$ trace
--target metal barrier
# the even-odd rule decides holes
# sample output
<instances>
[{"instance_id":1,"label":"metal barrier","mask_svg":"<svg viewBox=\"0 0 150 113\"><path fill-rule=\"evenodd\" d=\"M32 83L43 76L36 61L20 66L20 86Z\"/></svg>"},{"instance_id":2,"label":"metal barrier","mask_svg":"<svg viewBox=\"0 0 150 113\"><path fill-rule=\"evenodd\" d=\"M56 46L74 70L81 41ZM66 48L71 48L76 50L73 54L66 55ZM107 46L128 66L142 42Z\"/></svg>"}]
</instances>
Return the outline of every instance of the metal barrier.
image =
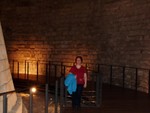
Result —
<instances>
[{"instance_id":1,"label":"metal barrier","mask_svg":"<svg viewBox=\"0 0 150 113\"><path fill-rule=\"evenodd\" d=\"M107 73L109 73L109 79L108 79L110 86L115 85L115 81L116 82L114 78L115 69L118 68L121 70L120 75L122 76L116 76L118 77L117 79L121 80L120 83L121 83L120 87L125 88L126 88L126 83L127 71L131 69L134 74L134 82L133 86L137 92L139 88L138 84L139 76L139 70L145 71L145 70L147 71L148 81L147 85L148 87L148 92L150 95L150 69L139 68L126 66L112 65L100 64L85 64L86 68L87 66L88 71L90 71L97 74L96 79L95 86L96 84L95 94L94 94L96 99L95 104L96 107L98 107L101 105L102 101L102 77L106 77L104 73L106 68L108 69ZM69 98L67 92L66 88L64 86L64 75L66 75L66 72L67 68L71 67L71 65L65 65L65 63L60 62L56 64L50 61L46 61L42 64L45 65L45 75L44 77L46 85L45 86L45 108L45 112L48 113L48 102L47 100L49 99L48 95L50 83L54 83L53 84L55 87L55 113L59 112L58 111L58 102L60 105L60 112L63 107L67 106L67 99ZM19 61L13 61L12 68L12 72L13 76L16 74L18 79L20 79L19 68L20 70L20 65ZM26 79L29 80L30 80L30 63L29 61L25 61L25 71ZM39 71L41 63L40 61L36 61L37 72L36 75L36 80L39 84L40 82L40 76ZM16 73L15 74L14 68L17 67ZM54 77L53 81L51 81L52 79L52 71L53 73L53 77ZM94 68L90 68L93 66ZM105 69L102 68L105 67ZM57 71L60 70L60 72ZM57 76L60 75L62 76ZM93 65L91 66L89 65ZM15 66L16 65L18 66Z\"/></svg>"},{"instance_id":2,"label":"metal barrier","mask_svg":"<svg viewBox=\"0 0 150 113\"><path fill-rule=\"evenodd\" d=\"M116 81L112 78L116 77L116 76L113 75L115 72L114 73L114 68L118 68L122 69L122 72L120 74L123 76L117 76L116 79L120 79L122 82L119 86L123 88L127 88L126 85L126 80L127 76L126 72L129 70L132 70L133 73L135 73L134 78L133 76L134 82L134 86L133 83L128 83L128 85L132 85L136 91L138 91L140 87L139 84L139 82L143 82L141 81L143 80L139 81L139 70L143 72L146 71L147 71L147 77L148 75L147 81L148 79L146 87L145 86L141 86L150 94L150 69L142 68L132 67L128 66L112 65L102 64L98 64L86 63L85 65L89 71L94 71L99 73L103 73L106 71L101 68L101 67L105 66L108 70L109 74L109 82L106 82L110 84L110 88L113 85L115 85ZM41 65L45 65L45 77L48 82L56 81L57 77L63 73L65 76L66 72L66 69L74 64L72 63L68 62L63 62L45 61L31 61L25 60L25 61L21 63L24 63L24 73L26 77L26 80L30 80L30 71L31 63L35 62L34 63L36 68L36 80L34 81L40 82L41 78L39 68L40 70ZM11 70L13 77L13 78L17 78L20 79L21 77L20 73L21 73L20 69L21 62L16 60L12 60L14 61L10 61L11 66ZM54 80L52 80L52 75L54 78ZM61 70L59 74L58 71L58 70ZM107 75L103 74L104 77ZM46 77L47 75L48 79ZM55 84L54 82L53 84Z\"/></svg>"},{"instance_id":3,"label":"metal barrier","mask_svg":"<svg viewBox=\"0 0 150 113\"><path fill-rule=\"evenodd\" d=\"M146 90L147 90L150 96L150 69L142 68L138 68L126 66L113 65L99 64L99 72L103 73L104 71L100 68L104 66L107 68L110 68L108 69L110 73L109 78L109 80L110 88L113 84L114 86L116 81L114 80L113 82L113 77L116 77L112 75L115 73L114 70L115 68L119 68L122 69L122 72L119 74L123 76L118 76L117 80L118 79L122 79L122 85L120 84L119 86L123 88L126 88L126 84L124 84L128 81L125 80L127 76L126 73L126 71L132 70L132 73L136 73L133 75L134 81L133 79L134 85L133 85L130 83L127 84L130 85L134 87L135 91L138 91L139 87L140 89L139 82L142 82L142 80L140 81L139 79L140 77L138 72L141 71L144 73L145 72L143 71L148 71L146 72L145 73L146 74L148 79L147 78L148 82L147 80L147 86L140 86L142 87Z\"/></svg>"},{"instance_id":4,"label":"metal barrier","mask_svg":"<svg viewBox=\"0 0 150 113\"><path fill-rule=\"evenodd\" d=\"M7 95L13 93L17 91L13 90L11 91L0 93L0 96L3 96L3 113L8 113L8 107L7 109L8 103L8 99Z\"/></svg>"},{"instance_id":5,"label":"metal barrier","mask_svg":"<svg viewBox=\"0 0 150 113\"><path fill-rule=\"evenodd\" d=\"M58 105L59 103L60 113L62 113L62 109L65 107L67 107L67 102L68 94L65 86L64 85L65 76L64 75L62 76L58 79L55 81L55 113L58 113ZM96 85L95 93L96 91L95 95L96 99L95 97L95 105L88 106L86 107L96 107L100 107L100 106L102 102L102 77L98 74L100 73L96 73L96 78L95 87ZM85 107L87 106L83 106L84 107ZM69 105L68 107L70 107Z\"/></svg>"},{"instance_id":6,"label":"metal barrier","mask_svg":"<svg viewBox=\"0 0 150 113\"><path fill-rule=\"evenodd\" d=\"M7 113L7 94L4 94L3 97L3 113Z\"/></svg>"},{"instance_id":7,"label":"metal barrier","mask_svg":"<svg viewBox=\"0 0 150 113\"><path fill-rule=\"evenodd\" d=\"M8 113L8 107L7 109L8 103L8 99L7 95L13 93L18 92L18 93L26 91L29 91L30 96L29 97L29 113L33 113L33 106L34 108L33 103L33 97L34 91L31 90L31 88L24 88L26 89L16 90L10 91L2 93L0 93L0 96L3 96L3 113ZM48 108L49 98L48 94L49 92L48 88L48 84L45 84L45 113L48 113Z\"/></svg>"},{"instance_id":8,"label":"metal barrier","mask_svg":"<svg viewBox=\"0 0 150 113\"><path fill-rule=\"evenodd\" d=\"M45 113L48 113L48 99L49 101L48 91L49 87L47 83L45 86Z\"/></svg>"}]
</instances>

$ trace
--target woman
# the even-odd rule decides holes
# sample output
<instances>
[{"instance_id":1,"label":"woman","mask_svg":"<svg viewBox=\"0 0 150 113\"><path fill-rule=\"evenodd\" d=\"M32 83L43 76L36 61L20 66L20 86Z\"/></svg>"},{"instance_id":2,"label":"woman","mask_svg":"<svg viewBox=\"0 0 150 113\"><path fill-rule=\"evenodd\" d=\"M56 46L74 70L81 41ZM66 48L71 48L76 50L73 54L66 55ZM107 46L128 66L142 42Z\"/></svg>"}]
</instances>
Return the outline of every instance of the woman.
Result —
<instances>
[{"instance_id":1,"label":"woman","mask_svg":"<svg viewBox=\"0 0 150 113\"><path fill-rule=\"evenodd\" d=\"M83 60L81 56L77 56L75 59L75 65L71 67L70 72L70 73L74 74L77 81L77 88L75 92L73 92L72 97L72 107L76 109L80 108L81 98L83 87L86 88L87 86L87 77L86 68L83 66L82 65Z\"/></svg>"}]
</instances>

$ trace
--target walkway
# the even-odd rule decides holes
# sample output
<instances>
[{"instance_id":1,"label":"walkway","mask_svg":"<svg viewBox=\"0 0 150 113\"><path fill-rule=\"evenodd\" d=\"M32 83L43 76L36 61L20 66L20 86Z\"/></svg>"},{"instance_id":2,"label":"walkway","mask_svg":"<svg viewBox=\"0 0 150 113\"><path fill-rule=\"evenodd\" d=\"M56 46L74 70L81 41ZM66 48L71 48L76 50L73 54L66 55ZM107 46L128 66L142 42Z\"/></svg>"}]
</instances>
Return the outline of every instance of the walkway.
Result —
<instances>
[{"instance_id":1,"label":"walkway","mask_svg":"<svg viewBox=\"0 0 150 113\"><path fill-rule=\"evenodd\" d=\"M118 87L114 87L114 86L110 88L108 85L104 85L103 88L103 97L102 104L100 108L81 108L81 110L75 111L72 110L72 108L65 108L63 109L63 113L76 113L74 112L83 113L150 113L150 96L147 95L147 94L139 92L137 94L135 91L127 89L123 89Z\"/></svg>"}]
</instances>

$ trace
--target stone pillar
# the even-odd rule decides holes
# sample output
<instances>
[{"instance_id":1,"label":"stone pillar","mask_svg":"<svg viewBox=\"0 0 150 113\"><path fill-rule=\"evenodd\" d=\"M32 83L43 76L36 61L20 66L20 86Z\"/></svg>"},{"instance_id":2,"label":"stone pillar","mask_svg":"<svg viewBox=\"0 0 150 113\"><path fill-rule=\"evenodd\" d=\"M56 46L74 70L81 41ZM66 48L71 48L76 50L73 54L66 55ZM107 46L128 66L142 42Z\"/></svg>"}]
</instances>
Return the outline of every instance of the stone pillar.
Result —
<instances>
[{"instance_id":1,"label":"stone pillar","mask_svg":"<svg viewBox=\"0 0 150 113\"><path fill-rule=\"evenodd\" d=\"M0 93L6 92L14 90L14 87L11 74L9 65L6 51L6 48L3 35L2 31L1 22L0 24ZM8 113L22 113L22 100L19 96L18 97L16 93L11 93L7 95L8 101L8 107L7 105L8 111L7 109ZM0 96L0 113L3 113L3 96Z\"/></svg>"}]
</instances>

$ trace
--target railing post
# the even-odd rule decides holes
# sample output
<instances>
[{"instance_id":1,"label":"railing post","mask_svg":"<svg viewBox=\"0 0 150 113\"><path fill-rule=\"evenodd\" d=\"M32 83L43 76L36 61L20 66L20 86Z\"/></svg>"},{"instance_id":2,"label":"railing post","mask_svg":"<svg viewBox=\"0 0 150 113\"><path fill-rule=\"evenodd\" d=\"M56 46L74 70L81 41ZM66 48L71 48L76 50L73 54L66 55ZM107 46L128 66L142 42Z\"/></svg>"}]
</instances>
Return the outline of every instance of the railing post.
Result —
<instances>
[{"instance_id":1,"label":"railing post","mask_svg":"<svg viewBox=\"0 0 150 113\"><path fill-rule=\"evenodd\" d=\"M46 84L45 87L45 113L48 113L48 102L49 98L48 93L48 84Z\"/></svg>"},{"instance_id":2,"label":"railing post","mask_svg":"<svg viewBox=\"0 0 150 113\"><path fill-rule=\"evenodd\" d=\"M48 68L49 66L48 70L49 74L48 72L49 76L49 84L50 82L51 78L50 80L51 70L51 62L49 60L49 64Z\"/></svg>"},{"instance_id":3,"label":"railing post","mask_svg":"<svg viewBox=\"0 0 150 113\"><path fill-rule=\"evenodd\" d=\"M64 64L64 77L66 73L66 66Z\"/></svg>"},{"instance_id":4,"label":"railing post","mask_svg":"<svg viewBox=\"0 0 150 113\"><path fill-rule=\"evenodd\" d=\"M100 106L102 103L102 89L103 81L103 77L101 73L100 76Z\"/></svg>"},{"instance_id":5,"label":"railing post","mask_svg":"<svg viewBox=\"0 0 150 113\"><path fill-rule=\"evenodd\" d=\"M4 94L3 97L3 113L7 113L7 94Z\"/></svg>"},{"instance_id":6,"label":"railing post","mask_svg":"<svg viewBox=\"0 0 150 113\"><path fill-rule=\"evenodd\" d=\"M149 72L149 79L148 88L148 92L150 96L150 69Z\"/></svg>"},{"instance_id":7,"label":"railing post","mask_svg":"<svg viewBox=\"0 0 150 113\"><path fill-rule=\"evenodd\" d=\"M55 69L55 80L56 82L57 72L57 65L56 64L54 65Z\"/></svg>"},{"instance_id":8,"label":"railing post","mask_svg":"<svg viewBox=\"0 0 150 113\"><path fill-rule=\"evenodd\" d=\"M96 106L99 107L100 107L100 75L96 74Z\"/></svg>"},{"instance_id":9,"label":"railing post","mask_svg":"<svg viewBox=\"0 0 150 113\"><path fill-rule=\"evenodd\" d=\"M49 85L49 81L48 68L48 64L46 64L46 81L45 79L47 85L48 83Z\"/></svg>"},{"instance_id":10,"label":"railing post","mask_svg":"<svg viewBox=\"0 0 150 113\"><path fill-rule=\"evenodd\" d=\"M56 80L55 87L55 113L58 113L58 80Z\"/></svg>"},{"instance_id":11,"label":"railing post","mask_svg":"<svg viewBox=\"0 0 150 113\"><path fill-rule=\"evenodd\" d=\"M39 67L39 64L37 60L37 75L36 80L39 81L39 76L38 78L39 69L38 71Z\"/></svg>"},{"instance_id":12,"label":"railing post","mask_svg":"<svg viewBox=\"0 0 150 113\"><path fill-rule=\"evenodd\" d=\"M29 80L29 62L27 62L27 80Z\"/></svg>"},{"instance_id":13,"label":"railing post","mask_svg":"<svg viewBox=\"0 0 150 113\"><path fill-rule=\"evenodd\" d=\"M98 64L98 73L100 73L100 64Z\"/></svg>"},{"instance_id":14,"label":"railing post","mask_svg":"<svg viewBox=\"0 0 150 113\"><path fill-rule=\"evenodd\" d=\"M138 86L138 68L136 68L136 73L135 82L135 86L136 92L138 88L137 84Z\"/></svg>"},{"instance_id":15,"label":"railing post","mask_svg":"<svg viewBox=\"0 0 150 113\"><path fill-rule=\"evenodd\" d=\"M67 103L67 99L68 93L67 92L67 88L64 88L64 105L65 107Z\"/></svg>"},{"instance_id":16,"label":"railing post","mask_svg":"<svg viewBox=\"0 0 150 113\"><path fill-rule=\"evenodd\" d=\"M63 62L61 62L61 74L63 74Z\"/></svg>"},{"instance_id":17,"label":"railing post","mask_svg":"<svg viewBox=\"0 0 150 113\"><path fill-rule=\"evenodd\" d=\"M125 88L125 67L123 67L123 88Z\"/></svg>"},{"instance_id":18,"label":"railing post","mask_svg":"<svg viewBox=\"0 0 150 113\"><path fill-rule=\"evenodd\" d=\"M19 62L18 60L18 64L17 75L18 77L17 78L19 79Z\"/></svg>"},{"instance_id":19,"label":"railing post","mask_svg":"<svg viewBox=\"0 0 150 113\"><path fill-rule=\"evenodd\" d=\"M30 91L30 100L29 107L30 105L29 109L29 113L33 113L33 94L31 90Z\"/></svg>"},{"instance_id":20,"label":"railing post","mask_svg":"<svg viewBox=\"0 0 150 113\"><path fill-rule=\"evenodd\" d=\"M25 71L25 80L26 78L26 59L25 61L24 69Z\"/></svg>"},{"instance_id":21,"label":"railing post","mask_svg":"<svg viewBox=\"0 0 150 113\"><path fill-rule=\"evenodd\" d=\"M112 85L112 65L110 65L110 88Z\"/></svg>"},{"instance_id":22,"label":"railing post","mask_svg":"<svg viewBox=\"0 0 150 113\"><path fill-rule=\"evenodd\" d=\"M12 72L13 78L15 77L14 74L15 76L14 67L14 59L13 62L13 67L11 68L13 68Z\"/></svg>"},{"instance_id":23,"label":"railing post","mask_svg":"<svg viewBox=\"0 0 150 113\"><path fill-rule=\"evenodd\" d=\"M64 81L64 77L61 77L60 82L60 113L62 113L62 109L64 102L64 83L63 85Z\"/></svg>"}]
</instances>

